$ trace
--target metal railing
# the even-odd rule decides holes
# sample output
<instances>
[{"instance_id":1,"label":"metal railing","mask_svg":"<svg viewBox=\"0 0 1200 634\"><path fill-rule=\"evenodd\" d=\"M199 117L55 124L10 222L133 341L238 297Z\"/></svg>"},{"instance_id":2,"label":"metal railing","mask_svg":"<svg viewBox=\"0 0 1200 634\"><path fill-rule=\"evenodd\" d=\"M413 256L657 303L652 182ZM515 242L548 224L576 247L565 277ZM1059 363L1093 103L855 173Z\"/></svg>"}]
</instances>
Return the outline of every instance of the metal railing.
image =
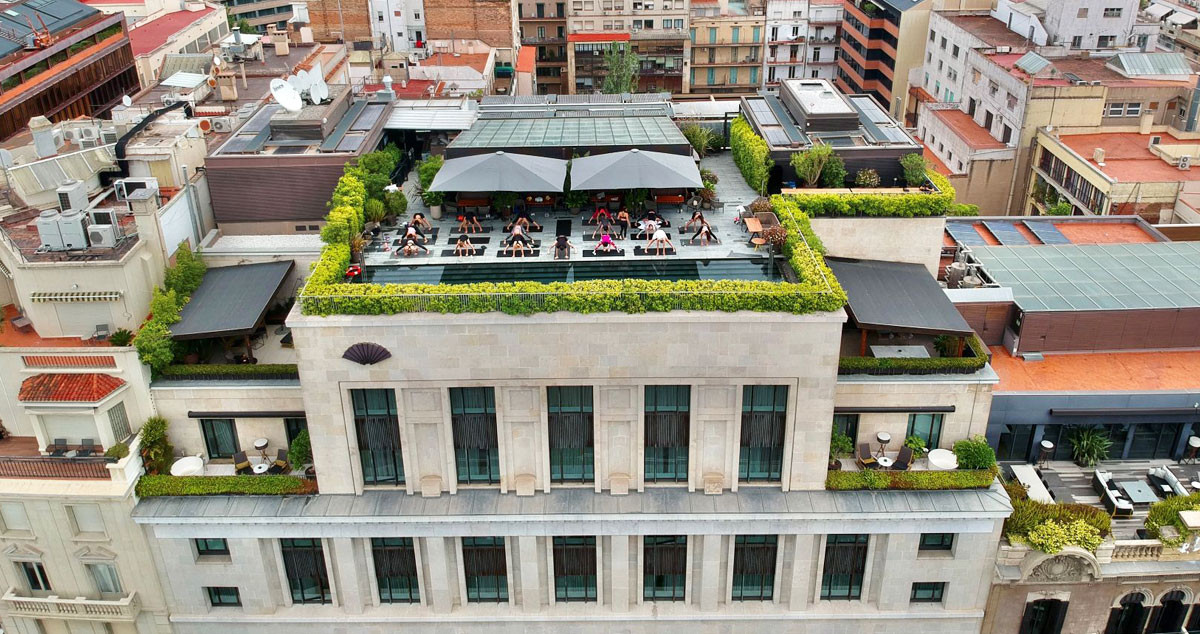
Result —
<instances>
[{"instance_id":1,"label":"metal railing","mask_svg":"<svg viewBox=\"0 0 1200 634\"><path fill-rule=\"evenodd\" d=\"M48 617L75 620L112 621L135 621L140 611L140 603L136 591L119 600L95 600L82 597L72 598L64 598L56 596L44 597L23 597L17 595L15 589L10 587L3 598L7 605L10 616L22 616L34 618L44 618Z\"/></svg>"},{"instance_id":2,"label":"metal railing","mask_svg":"<svg viewBox=\"0 0 1200 634\"><path fill-rule=\"evenodd\" d=\"M103 456L89 457L12 456L0 456L0 478L88 479L109 479L110 475L106 465L117 463L116 459Z\"/></svg>"}]
</instances>

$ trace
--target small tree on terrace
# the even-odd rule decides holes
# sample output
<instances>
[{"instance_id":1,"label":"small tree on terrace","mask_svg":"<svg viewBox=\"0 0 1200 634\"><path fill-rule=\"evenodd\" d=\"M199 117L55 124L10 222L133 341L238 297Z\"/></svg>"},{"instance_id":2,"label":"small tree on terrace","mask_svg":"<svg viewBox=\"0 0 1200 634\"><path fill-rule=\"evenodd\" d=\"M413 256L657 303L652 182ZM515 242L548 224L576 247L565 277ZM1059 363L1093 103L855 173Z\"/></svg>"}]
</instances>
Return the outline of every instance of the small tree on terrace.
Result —
<instances>
[{"instance_id":1,"label":"small tree on terrace","mask_svg":"<svg viewBox=\"0 0 1200 634\"><path fill-rule=\"evenodd\" d=\"M817 144L808 150L791 155L790 164L807 187L815 187L821 184L821 176L826 166L834 156L834 151L831 145Z\"/></svg>"},{"instance_id":2,"label":"small tree on terrace","mask_svg":"<svg viewBox=\"0 0 1200 634\"><path fill-rule=\"evenodd\" d=\"M612 42L604 54L604 60L607 71L601 89L602 93L609 94L631 93L636 92L639 76L640 62L639 56L623 43Z\"/></svg>"}]
</instances>

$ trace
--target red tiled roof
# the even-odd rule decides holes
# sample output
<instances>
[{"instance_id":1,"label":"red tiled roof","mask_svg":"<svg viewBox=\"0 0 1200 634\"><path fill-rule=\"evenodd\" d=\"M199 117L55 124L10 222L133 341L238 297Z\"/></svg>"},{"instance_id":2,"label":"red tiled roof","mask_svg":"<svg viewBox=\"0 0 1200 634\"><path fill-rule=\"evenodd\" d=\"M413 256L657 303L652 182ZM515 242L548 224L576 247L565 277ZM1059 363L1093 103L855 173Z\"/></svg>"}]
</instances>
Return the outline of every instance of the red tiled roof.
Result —
<instances>
[{"instance_id":1,"label":"red tiled roof","mask_svg":"<svg viewBox=\"0 0 1200 634\"><path fill-rule=\"evenodd\" d=\"M519 50L516 66L516 72L532 73L534 70L536 55L536 49L532 46L524 46Z\"/></svg>"},{"instance_id":2,"label":"red tiled roof","mask_svg":"<svg viewBox=\"0 0 1200 634\"><path fill-rule=\"evenodd\" d=\"M961 140L976 150L985 150L1001 149L1008 147L990 135L988 131L973 120L971 116L957 109L947 109L943 110L931 110L930 112L957 135Z\"/></svg>"},{"instance_id":3,"label":"red tiled roof","mask_svg":"<svg viewBox=\"0 0 1200 634\"><path fill-rule=\"evenodd\" d=\"M125 381L107 374L93 373L82 373L80 374L40 374L29 377L22 382L18 398L21 402L98 402L125 385Z\"/></svg>"},{"instance_id":4,"label":"red tiled roof","mask_svg":"<svg viewBox=\"0 0 1200 634\"><path fill-rule=\"evenodd\" d=\"M1200 170L1181 170L1160 158L1149 150L1151 136L1160 137L1159 143L1163 145L1195 145L1195 140L1181 140L1169 134L1109 133L1062 135L1059 140L1095 168L1117 181L1129 183L1136 182L1174 183L1182 181L1200 181ZM1103 166L1098 165L1094 159L1095 149L1103 149L1105 153Z\"/></svg>"},{"instance_id":5,"label":"red tiled roof","mask_svg":"<svg viewBox=\"0 0 1200 634\"><path fill-rule=\"evenodd\" d=\"M21 358L26 368L116 368L115 358L111 355L89 356L49 355L25 355Z\"/></svg>"},{"instance_id":6,"label":"red tiled roof","mask_svg":"<svg viewBox=\"0 0 1200 634\"><path fill-rule=\"evenodd\" d=\"M400 80L394 80L392 88L398 98L418 98L431 96L425 92L428 88L438 82L431 80L425 80L409 79L403 87ZM363 91L367 93L374 93L383 90L383 83L365 83ZM441 89L445 83L440 81L438 91L433 95L436 96L441 93Z\"/></svg>"},{"instance_id":7,"label":"red tiled roof","mask_svg":"<svg viewBox=\"0 0 1200 634\"><path fill-rule=\"evenodd\" d=\"M604 32L602 33L578 33L568 34L568 42L601 42L624 41L628 41L632 38L629 32Z\"/></svg>"},{"instance_id":8,"label":"red tiled roof","mask_svg":"<svg viewBox=\"0 0 1200 634\"><path fill-rule=\"evenodd\" d=\"M151 53L163 45L174 35L188 26L204 18L217 9L207 6L199 11L177 11L163 15L130 30L129 35L134 56Z\"/></svg>"}]
</instances>

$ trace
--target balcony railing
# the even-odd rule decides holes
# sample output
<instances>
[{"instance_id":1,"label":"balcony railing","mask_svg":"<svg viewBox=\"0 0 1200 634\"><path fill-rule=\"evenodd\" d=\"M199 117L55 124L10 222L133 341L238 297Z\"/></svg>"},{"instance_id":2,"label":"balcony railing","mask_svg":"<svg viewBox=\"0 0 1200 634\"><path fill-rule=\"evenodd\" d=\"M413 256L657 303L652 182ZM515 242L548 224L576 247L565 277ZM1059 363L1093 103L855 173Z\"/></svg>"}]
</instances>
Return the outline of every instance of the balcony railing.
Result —
<instances>
[{"instance_id":1,"label":"balcony railing","mask_svg":"<svg viewBox=\"0 0 1200 634\"><path fill-rule=\"evenodd\" d=\"M96 600L83 597L67 598L52 596L43 598L18 596L14 588L10 587L3 598L6 604L9 615L32 618L48 618L110 622L134 622L140 613L140 603L136 591L119 600Z\"/></svg>"},{"instance_id":2,"label":"balcony railing","mask_svg":"<svg viewBox=\"0 0 1200 634\"><path fill-rule=\"evenodd\" d=\"M116 463L115 459L102 456L81 458L38 456L0 456L0 478L86 479L110 479L108 465Z\"/></svg>"},{"instance_id":3,"label":"balcony railing","mask_svg":"<svg viewBox=\"0 0 1200 634\"><path fill-rule=\"evenodd\" d=\"M527 45L548 44L565 44L566 38L562 36L549 36L547 37L524 37L521 39L522 43Z\"/></svg>"},{"instance_id":4,"label":"balcony railing","mask_svg":"<svg viewBox=\"0 0 1200 634\"><path fill-rule=\"evenodd\" d=\"M1111 557L1115 561L1142 560L1158 560L1163 555L1164 544L1159 539L1140 539L1138 540L1115 540Z\"/></svg>"}]
</instances>

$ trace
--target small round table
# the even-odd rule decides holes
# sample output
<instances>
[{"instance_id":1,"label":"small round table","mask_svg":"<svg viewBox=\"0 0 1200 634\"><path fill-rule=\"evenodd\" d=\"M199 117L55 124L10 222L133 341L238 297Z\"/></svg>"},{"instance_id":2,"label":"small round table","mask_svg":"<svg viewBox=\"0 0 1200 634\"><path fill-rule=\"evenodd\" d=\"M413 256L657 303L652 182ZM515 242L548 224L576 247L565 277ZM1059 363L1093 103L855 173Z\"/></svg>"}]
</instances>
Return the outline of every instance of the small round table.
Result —
<instances>
[{"instance_id":1,"label":"small round table","mask_svg":"<svg viewBox=\"0 0 1200 634\"><path fill-rule=\"evenodd\" d=\"M887 469L891 467L894 463L894 459L889 457L883 456L877 457L877 462L881 468Z\"/></svg>"},{"instance_id":2,"label":"small round table","mask_svg":"<svg viewBox=\"0 0 1200 634\"><path fill-rule=\"evenodd\" d=\"M252 466L252 471L255 475L259 475L264 474L269 470L269 466L266 462L257 464Z\"/></svg>"},{"instance_id":3,"label":"small round table","mask_svg":"<svg viewBox=\"0 0 1200 634\"><path fill-rule=\"evenodd\" d=\"M890 433L883 431L879 431L876 436L877 441L880 445L879 452L878 451L879 456L883 456L886 451L887 446L890 442L891 438Z\"/></svg>"}]
</instances>

